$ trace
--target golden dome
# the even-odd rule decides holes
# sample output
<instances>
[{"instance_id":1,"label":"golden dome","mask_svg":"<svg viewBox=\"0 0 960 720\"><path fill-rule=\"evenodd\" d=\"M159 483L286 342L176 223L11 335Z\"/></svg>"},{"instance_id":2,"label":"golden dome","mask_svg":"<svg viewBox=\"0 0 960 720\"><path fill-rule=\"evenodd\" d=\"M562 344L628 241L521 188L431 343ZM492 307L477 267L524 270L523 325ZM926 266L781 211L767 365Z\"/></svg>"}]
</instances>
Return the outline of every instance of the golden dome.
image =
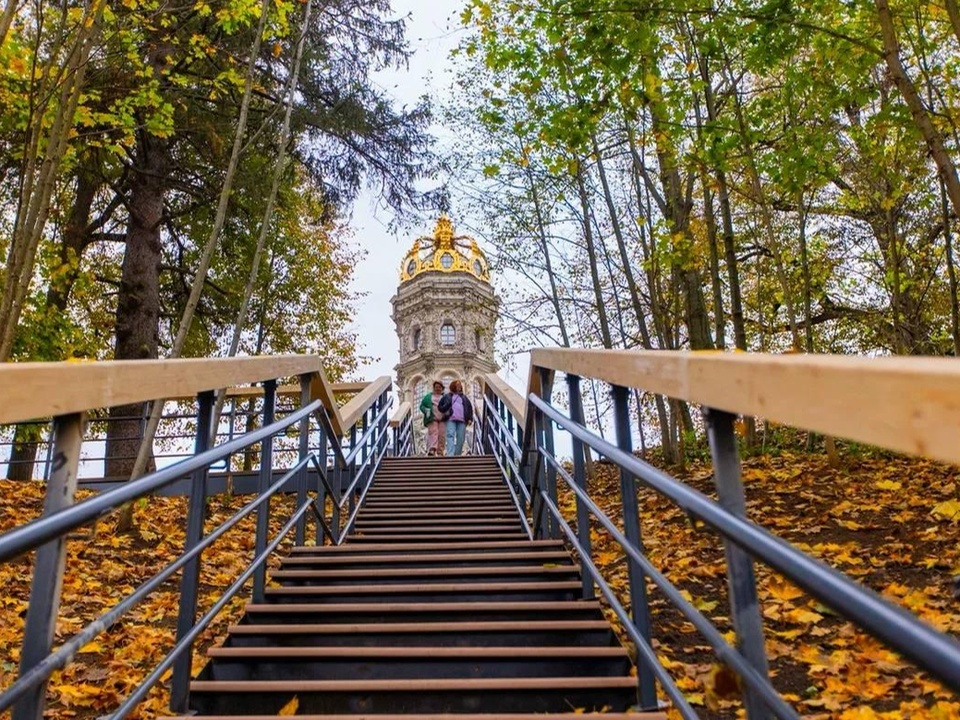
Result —
<instances>
[{"instance_id":1,"label":"golden dome","mask_svg":"<svg viewBox=\"0 0 960 720\"><path fill-rule=\"evenodd\" d=\"M405 282L422 273L434 271L446 273L461 272L467 273L489 283L489 270L487 258L473 238L465 235L455 236L452 223L445 213L437 221L433 236L418 237L404 258L400 270L400 282Z\"/></svg>"}]
</instances>

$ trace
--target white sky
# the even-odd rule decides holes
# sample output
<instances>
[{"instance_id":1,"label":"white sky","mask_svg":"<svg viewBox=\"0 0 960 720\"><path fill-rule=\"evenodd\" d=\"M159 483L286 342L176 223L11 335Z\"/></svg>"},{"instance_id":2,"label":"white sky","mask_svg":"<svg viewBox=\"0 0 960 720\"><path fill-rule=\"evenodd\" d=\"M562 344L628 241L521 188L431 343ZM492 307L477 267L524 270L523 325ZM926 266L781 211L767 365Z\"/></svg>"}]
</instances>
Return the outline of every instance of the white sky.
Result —
<instances>
[{"instance_id":1,"label":"white sky","mask_svg":"<svg viewBox=\"0 0 960 720\"><path fill-rule=\"evenodd\" d=\"M353 288L366 296L358 301L355 327L360 343L359 354L373 356L373 360L361 366L357 373L360 379L369 380L382 375L394 376L394 367L398 361L398 341L392 320L390 300L397 288L401 260L416 236L432 234L435 216L425 217L417 227L395 233L387 229L392 217L390 211L377 206L375 197L367 192L356 202L350 224L355 234L355 240L368 254L357 268ZM455 48L465 32L460 26L459 16L464 4L463 0L393 0L394 16L407 18L407 38L413 52L408 71L391 71L378 75L377 82L402 105L412 105L425 93L432 98L435 116L439 117L441 104L449 95L454 76L451 70L449 52ZM526 384L527 358L519 358L516 364L520 374L500 372L506 380L523 392ZM455 130L435 124L433 132L441 144L455 136ZM458 218L452 214L453 225L458 226ZM498 278L493 278L494 287L498 285ZM505 365L503 357L497 357L500 363Z\"/></svg>"}]
</instances>

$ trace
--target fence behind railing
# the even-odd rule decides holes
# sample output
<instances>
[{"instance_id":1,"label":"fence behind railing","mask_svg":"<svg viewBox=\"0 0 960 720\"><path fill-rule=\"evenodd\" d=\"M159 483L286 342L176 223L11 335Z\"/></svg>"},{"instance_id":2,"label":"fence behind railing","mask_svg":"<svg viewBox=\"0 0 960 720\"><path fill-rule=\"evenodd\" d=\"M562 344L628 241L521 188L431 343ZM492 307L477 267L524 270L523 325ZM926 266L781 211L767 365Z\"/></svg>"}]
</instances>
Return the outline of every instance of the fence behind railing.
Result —
<instances>
[{"instance_id":1,"label":"fence behind railing","mask_svg":"<svg viewBox=\"0 0 960 720\"><path fill-rule=\"evenodd\" d=\"M614 611L638 652L638 690L642 709L657 708L657 682L684 719L699 717L655 652L648 598L650 582L696 628L719 660L739 675L747 718L800 718L770 681L754 565L758 560L784 575L815 598L899 652L953 690L960 693L960 643L824 563L809 556L748 519L734 425L736 414L756 415L785 424L952 462L960 462L960 364L955 360L911 359L865 359L833 357L557 349L532 351L529 392L524 400L495 375L486 376L481 447L496 458L531 537L565 538L579 556L584 573L583 598L593 598L596 587ZM651 561L644 550L637 493L639 485L657 492L723 538L735 646ZM718 502L636 457L631 443L630 400L634 388L702 405ZM587 487L587 449L619 467L622 531L600 508ZM608 442L587 427L581 397L581 377L609 384L613 404L616 444ZM628 566L627 597L620 597L596 563L591 546L590 523L603 527L624 550ZM569 401L567 415L552 403L555 373L565 372ZM573 455L569 465L560 461L555 450L557 431L568 434ZM558 484L575 497L574 517L566 517L559 507Z\"/></svg>"},{"instance_id":2,"label":"fence behind railing","mask_svg":"<svg viewBox=\"0 0 960 720\"><path fill-rule=\"evenodd\" d=\"M0 563L7 563L25 553L36 550L18 679L0 693L0 713L12 706L14 720L42 720L46 685L51 674L71 662L74 655L177 573L181 573L176 641L169 653L108 718L124 718L171 669L171 710L187 712L193 643L251 578L253 602L263 601L266 559L290 533L297 545L307 541L308 519L313 518L316 531L310 541L339 543L350 530L379 463L387 453L405 454L410 451L409 415L396 415L397 426L389 427L389 376L345 389L327 382L315 356L285 356L267 358L89 363L12 364L0 366L0 387L6 402L0 409L0 423L16 423L53 415L50 469L42 517L0 535ZM57 621L67 534L136 500L162 491L186 477L190 479L185 548L176 559L53 651L54 629ZM196 394L192 455L130 482L123 482L83 502L74 503L86 410ZM203 616L197 619L202 553L244 518L257 515L253 559ZM229 466L230 458L255 449L259 452L255 498L205 536L204 525L211 468ZM214 444L213 417L216 389L259 382L257 427ZM297 504L277 535L269 537L270 501L280 491L293 489ZM277 418L278 379L299 378L299 402ZM296 458L277 469L275 450L279 441L287 454L295 442ZM336 401L337 394L349 391L354 395L342 408Z\"/></svg>"}]
</instances>

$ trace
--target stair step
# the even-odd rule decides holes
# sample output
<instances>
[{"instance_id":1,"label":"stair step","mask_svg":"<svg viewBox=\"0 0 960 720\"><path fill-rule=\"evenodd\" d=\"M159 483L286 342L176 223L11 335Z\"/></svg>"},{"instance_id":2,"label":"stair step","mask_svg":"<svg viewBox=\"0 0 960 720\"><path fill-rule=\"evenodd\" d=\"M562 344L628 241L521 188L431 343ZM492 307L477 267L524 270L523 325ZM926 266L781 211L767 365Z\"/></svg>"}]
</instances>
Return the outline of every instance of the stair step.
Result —
<instances>
[{"instance_id":1,"label":"stair step","mask_svg":"<svg viewBox=\"0 0 960 720\"><path fill-rule=\"evenodd\" d=\"M613 646L616 639L608 623L600 617L589 620L523 620L448 622L423 621L413 622L370 622L310 623L305 615L300 623L250 623L229 627L227 641L231 647L326 646L408 647L412 646L441 647L513 646L517 647L580 646Z\"/></svg>"},{"instance_id":2,"label":"stair step","mask_svg":"<svg viewBox=\"0 0 960 720\"><path fill-rule=\"evenodd\" d=\"M426 518L410 519L366 519L361 512L354 526L359 533L366 530L397 529L412 527L429 529L430 531L455 528L459 529L467 526L478 529L484 527L491 528L514 527L518 525L519 517L507 518L503 517L489 518L442 518L430 519Z\"/></svg>"},{"instance_id":3,"label":"stair step","mask_svg":"<svg viewBox=\"0 0 960 720\"><path fill-rule=\"evenodd\" d=\"M463 657L492 658L515 657L535 658L580 656L598 658L628 658L627 652L620 646L584 647L580 646L526 647L433 647L411 646L378 648L364 647L255 647L251 648L219 647L207 649L207 656L222 658L313 658L318 657L349 658L378 656L391 658L430 657L459 658Z\"/></svg>"},{"instance_id":4,"label":"stair step","mask_svg":"<svg viewBox=\"0 0 960 720\"><path fill-rule=\"evenodd\" d=\"M308 596L319 599L338 596L363 598L368 601L378 601L385 596L427 599L422 596L434 597L439 601L443 595L480 600L490 600L502 598L527 599L550 598L555 599L559 596L571 600L573 593L581 590L582 584L578 581L513 582L435 583L360 584L336 586L288 586L277 588L266 588L265 593L269 596Z\"/></svg>"},{"instance_id":5,"label":"stair step","mask_svg":"<svg viewBox=\"0 0 960 720\"><path fill-rule=\"evenodd\" d=\"M494 713L472 714L465 713L451 714L428 714L418 713L415 717L419 720L578 720L584 717L586 713ZM411 720L413 716L409 714L343 715L337 714L312 715L297 714L297 720ZM588 716L595 716L604 720L667 720L667 715L659 712L642 712L614 713L592 713ZM216 715L205 716L206 720L278 720L284 716L274 715ZM187 716L159 716L156 720L197 720L196 714Z\"/></svg>"},{"instance_id":6,"label":"stair step","mask_svg":"<svg viewBox=\"0 0 960 720\"><path fill-rule=\"evenodd\" d=\"M500 602L329 603L294 602L247 604L245 622L270 624L323 622L328 623L375 623L488 621L581 620L601 620L603 616L599 604L595 601L573 600L575 601L529 602L504 601Z\"/></svg>"},{"instance_id":7,"label":"stair step","mask_svg":"<svg viewBox=\"0 0 960 720\"><path fill-rule=\"evenodd\" d=\"M351 543L361 543L370 542L383 543L387 541L392 541L403 543L415 541L458 541L464 539L465 534L428 534L424 533L400 534L386 532L388 533L368 533L364 535L347 535L347 541ZM512 533L485 533L484 538L491 540L497 539L506 540L520 540L528 537L524 532L514 532ZM466 536L476 534L469 531Z\"/></svg>"},{"instance_id":8,"label":"stair step","mask_svg":"<svg viewBox=\"0 0 960 720\"><path fill-rule=\"evenodd\" d=\"M446 518L453 519L466 517L475 518L499 518L512 515L516 518L517 512L516 508L508 506L490 508L486 507L459 507L452 506L446 509L429 506L425 508L417 508L406 510L372 508L364 506L357 519L371 520L409 518Z\"/></svg>"},{"instance_id":9,"label":"stair step","mask_svg":"<svg viewBox=\"0 0 960 720\"><path fill-rule=\"evenodd\" d=\"M433 678L483 678L573 676L627 676L630 666L629 656L621 647L609 646L577 646L534 647L502 646L479 647L469 646L396 646L234 647L213 649L208 652L211 662L199 680L236 680L255 681L281 679L288 680L375 680Z\"/></svg>"},{"instance_id":10,"label":"stair step","mask_svg":"<svg viewBox=\"0 0 960 720\"><path fill-rule=\"evenodd\" d=\"M303 681L194 681L190 687L192 706L203 714L223 712L229 708L254 713L275 713L295 695L298 699L298 710L308 713L345 712L379 713L385 711L414 713L453 712L484 706L494 712L505 706L529 712L566 710L571 707L582 707L586 710L610 706L625 709L636 701L636 680L631 677L547 677L543 678L478 678L444 679Z\"/></svg>"},{"instance_id":11,"label":"stair step","mask_svg":"<svg viewBox=\"0 0 960 720\"><path fill-rule=\"evenodd\" d=\"M400 583L428 583L483 578L508 581L518 577L534 580L541 577L570 576L579 576L580 566L571 564L507 566L455 567L403 568L323 569L276 570L271 573L271 579L282 582L310 583L311 588L316 582L329 587L340 587L343 583L350 584L357 580L381 583L385 589Z\"/></svg>"},{"instance_id":12,"label":"stair step","mask_svg":"<svg viewBox=\"0 0 960 720\"><path fill-rule=\"evenodd\" d=\"M446 563L454 565L528 561L561 562L570 561L571 557L566 551L545 550L537 552L491 552L483 553L473 552L405 554L390 553L381 555L353 556L348 555L292 557L281 558L281 567L315 566L319 567L351 565L385 565L394 566L425 565L439 563Z\"/></svg>"},{"instance_id":13,"label":"stair step","mask_svg":"<svg viewBox=\"0 0 960 720\"><path fill-rule=\"evenodd\" d=\"M379 545L369 544L361 546L346 544L338 546L294 546L290 552L295 555L322 554L337 554L391 552L430 552L438 550L451 551L503 549L558 548L565 547L561 540L529 540L523 535L524 539L497 541L465 541L445 543L392 543Z\"/></svg>"}]
</instances>

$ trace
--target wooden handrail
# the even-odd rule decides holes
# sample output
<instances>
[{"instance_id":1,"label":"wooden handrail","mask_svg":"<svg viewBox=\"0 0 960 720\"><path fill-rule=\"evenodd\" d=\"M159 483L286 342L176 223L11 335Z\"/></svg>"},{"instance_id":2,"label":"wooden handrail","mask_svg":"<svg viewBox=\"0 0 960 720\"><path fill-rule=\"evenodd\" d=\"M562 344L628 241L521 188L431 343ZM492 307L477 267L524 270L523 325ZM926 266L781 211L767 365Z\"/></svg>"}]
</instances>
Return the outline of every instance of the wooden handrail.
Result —
<instances>
[{"instance_id":1,"label":"wooden handrail","mask_svg":"<svg viewBox=\"0 0 960 720\"><path fill-rule=\"evenodd\" d=\"M381 376L371 382L360 392L353 397L341 408L336 411L340 424L338 431L342 434L346 433L359 419L374 399L392 387L392 378L388 376Z\"/></svg>"},{"instance_id":2,"label":"wooden handrail","mask_svg":"<svg viewBox=\"0 0 960 720\"><path fill-rule=\"evenodd\" d=\"M524 427L525 409L525 404L524 397L495 373L489 373L482 376L482 380L484 384L484 393L487 387L503 402L506 408L513 416L517 422L519 427Z\"/></svg>"},{"instance_id":3,"label":"wooden handrail","mask_svg":"<svg viewBox=\"0 0 960 720\"><path fill-rule=\"evenodd\" d=\"M0 423L4 424L171 397L191 397L202 391L253 383L269 379L291 377L322 372L320 357L311 355L284 355L215 359L195 359L81 362L17 363L0 363Z\"/></svg>"},{"instance_id":4,"label":"wooden handrail","mask_svg":"<svg viewBox=\"0 0 960 720\"><path fill-rule=\"evenodd\" d=\"M960 462L960 360L944 358L864 357L825 355L779 355L714 352L596 350L556 348L531 351L530 392L539 392L539 367L644 390L738 414L762 417L785 425L953 463Z\"/></svg>"},{"instance_id":5,"label":"wooden handrail","mask_svg":"<svg viewBox=\"0 0 960 720\"><path fill-rule=\"evenodd\" d=\"M12 363L0 364L0 425L103 408L161 399L183 399L195 397L199 392L224 388L238 396L262 394L262 389L237 387L272 379L310 375L311 400L320 399L328 411L335 431L343 435L357 421L372 400L391 386L392 380L387 375L365 383L329 383L317 355L281 355L225 358L127 361ZM336 395L356 393L341 409L336 401ZM299 385L279 386L285 393L300 394Z\"/></svg>"},{"instance_id":6,"label":"wooden handrail","mask_svg":"<svg viewBox=\"0 0 960 720\"><path fill-rule=\"evenodd\" d=\"M410 402L406 401L400 404L400 405L394 414L390 419L389 423L391 427L399 427L407 416L411 413L412 407Z\"/></svg>"}]
</instances>

